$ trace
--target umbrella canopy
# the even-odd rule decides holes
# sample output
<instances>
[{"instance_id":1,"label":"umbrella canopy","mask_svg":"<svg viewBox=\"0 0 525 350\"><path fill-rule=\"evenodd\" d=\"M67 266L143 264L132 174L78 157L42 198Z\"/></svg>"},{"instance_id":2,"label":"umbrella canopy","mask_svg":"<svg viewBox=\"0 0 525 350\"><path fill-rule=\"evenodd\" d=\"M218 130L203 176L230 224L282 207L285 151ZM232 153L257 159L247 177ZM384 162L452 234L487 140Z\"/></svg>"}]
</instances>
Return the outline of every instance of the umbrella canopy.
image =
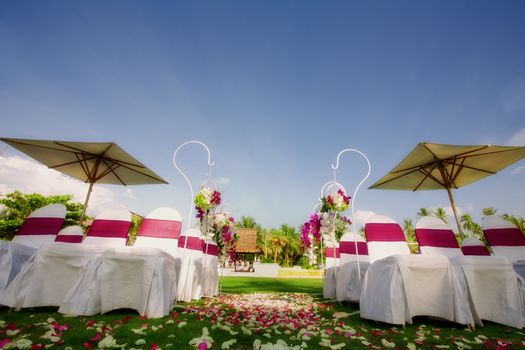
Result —
<instances>
[{"instance_id":1,"label":"umbrella canopy","mask_svg":"<svg viewBox=\"0 0 525 350\"><path fill-rule=\"evenodd\" d=\"M438 144L423 142L417 145L395 168L369 188L374 189L408 190L412 191L446 189L449 197L460 234L463 235L457 214L451 189L456 189L495 173L525 157L525 147L478 145L471 146L459 145Z\"/></svg>"},{"instance_id":2,"label":"umbrella canopy","mask_svg":"<svg viewBox=\"0 0 525 350\"><path fill-rule=\"evenodd\" d=\"M81 222L84 216L92 189L93 183L114 184L121 185L158 184L167 182L134 158L114 143L108 142L80 142L0 138L1 140L38 161L53 169L90 184L84 205L84 209L81 216Z\"/></svg>"}]
</instances>

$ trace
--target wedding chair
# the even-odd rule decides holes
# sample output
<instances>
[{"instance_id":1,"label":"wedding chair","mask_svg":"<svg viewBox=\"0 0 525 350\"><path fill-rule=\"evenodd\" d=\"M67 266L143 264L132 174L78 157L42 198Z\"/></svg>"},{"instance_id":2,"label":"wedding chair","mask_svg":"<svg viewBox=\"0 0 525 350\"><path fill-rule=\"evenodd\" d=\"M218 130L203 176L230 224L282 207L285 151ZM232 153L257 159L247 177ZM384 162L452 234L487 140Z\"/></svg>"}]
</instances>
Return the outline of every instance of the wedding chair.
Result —
<instances>
[{"instance_id":1,"label":"wedding chair","mask_svg":"<svg viewBox=\"0 0 525 350\"><path fill-rule=\"evenodd\" d=\"M477 256L489 256L491 255L489 251L482 241L475 237L467 237L462 241L461 246L461 250L464 255L468 256L472 255Z\"/></svg>"},{"instance_id":2,"label":"wedding chair","mask_svg":"<svg viewBox=\"0 0 525 350\"><path fill-rule=\"evenodd\" d=\"M160 248L175 257L179 257L178 250L178 239L180 235L182 222L181 215L176 209L166 207L162 207L156 209L146 216L146 218L141 223L137 238L133 246L140 247L149 247Z\"/></svg>"},{"instance_id":3,"label":"wedding chair","mask_svg":"<svg viewBox=\"0 0 525 350\"><path fill-rule=\"evenodd\" d=\"M376 215L365 224L365 234L367 239L370 264L364 279L360 302L360 315L364 318L394 324L412 323L412 318L416 316L430 316L467 325L473 325L475 321L468 304L468 296L455 279L447 258L440 255L428 255L410 254L403 231L399 225L389 217Z\"/></svg>"},{"instance_id":4,"label":"wedding chair","mask_svg":"<svg viewBox=\"0 0 525 350\"><path fill-rule=\"evenodd\" d=\"M59 231L55 239L55 242L72 243L81 243L84 237L82 227L77 225L73 226L70 226L66 227Z\"/></svg>"},{"instance_id":5,"label":"wedding chair","mask_svg":"<svg viewBox=\"0 0 525 350\"><path fill-rule=\"evenodd\" d=\"M26 218L16 235L12 241L0 240L0 290L4 289L20 271L23 264L43 245L54 240L65 220L66 212L65 206L61 204L51 204L36 210Z\"/></svg>"},{"instance_id":6,"label":"wedding chair","mask_svg":"<svg viewBox=\"0 0 525 350\"><path fill-rule=\"evenodd\" d=\"M487 216L482 219L482 227L485 237L495 256L502 256L508 258L519 275L525 278L525 237L518 227L499 216L491 215L492 216Z\"/></svg>"},{"instance_id":7,"label":"wedding chair","mask_svg":"<svg viewBox=\"0 0 525 350\"><path fill-rule=\"evenodd\" d=\"M203 279L203 259L204 239L199 229L189 229L184 234L179 237L178 248L182 258L180 273L178 278L177 295L177 301L183 301L190 302L194 299L200 299L202 295Z\"/></svg>"},{"instance_id":8,"label":"wedding chair","mask_svg":"<svg viewBox=\"0 0 525 350\"><path fill-rule=\"evenodd\" d=\"M218 262L218 258L219 250L217 245L212 239L208 239L204 241L203 260L204 269L203 284L203 296L217 296L219 292L219 285Z\"/></svg>"},{"instance_id":9,"label":"wedding chair","mask_svg":"<svg viewBox=\"0 0 525 350\"><path fill-rule=\"evenodd\" d=\"M337 242L336 245L332 247L325 247L324 251L325 259L325 274L323 284L323 295L325 299L336 299L336 276L338 279L338 270L340 262L339 251L339 245Z\"/></svg>"},{"instance_id":10,"label":"wedding chair","mask_svg":"<svg viewBox=\"0 0 525 350\"><path fill-rule=\"evenodd\" d=\"M361 235L356 235L350 232L343 235L339 243L340 260L340 264L336 281L336 299L339 301L346 301L359 302L364 278L369 265L369 260L367 243Z\"/></svg>"},{"instance_id":11,"label":"wedding chair","mask_svg":"<svg viewBox=\"0 0 525 350\"><path fill-rule=\"evenodd\" d=\"M421 253L425 255L442 255L448 257L457 279L463 286L464 290L468 293L472 313L477 315L481 319L503 324L521 329L523 322L522 296L520 289L520 278L515 272L509 260L503 257L474 255L464 256L459 246L453 231L445 222L435 217L427 216L421 218L416 224L416 236L420 245Z\"/></svg>"},{"instance_id":12,"label":"wedding chair","mask_svg":"<svg viewBox=\"0 0 525 350\"><path fill-rule=\"evenodd\" d=\"M127 244L128 235L131 224L131 212L125 207L114 207L116 208L107 209L96 217L87 231L87 234L82 243L86 245L93 245L105 247L121 247Z\"/></svg>"},{"instance_id":13,"label":"wedding chair","mask_svg":"<svg viewBox=\"0 0 525 350\"><path fill-rule=\"evenodd\" d=\"M25 219L23 223L12 242L32 247L37 249L46 243L52 242L61 228L65 220L66 212L66 207L62 204L50 204L34 211L29 217Z\"/></svg>"}]
</instances>

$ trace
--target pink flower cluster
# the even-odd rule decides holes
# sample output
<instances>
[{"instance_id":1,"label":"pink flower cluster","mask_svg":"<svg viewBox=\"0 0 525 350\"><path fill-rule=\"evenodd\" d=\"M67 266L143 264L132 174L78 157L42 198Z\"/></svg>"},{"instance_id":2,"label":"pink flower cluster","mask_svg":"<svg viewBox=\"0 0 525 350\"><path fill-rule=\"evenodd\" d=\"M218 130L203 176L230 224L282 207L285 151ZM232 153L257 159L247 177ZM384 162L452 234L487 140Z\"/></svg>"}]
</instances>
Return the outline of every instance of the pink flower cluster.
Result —
<instances>
[{"instance_id":1,"label":"pink flower cluster","mask_svg":"<svg viewBox=\"0 0 525 350\"><path fill-rule=\"evenodd\" d=\"M316 243L320 241L321 237L320 231L321 227L321 220L320 216L316 213L312 213L310 217L309 221L304 223L301 231L301 243L304 250L312 246L311 237L312 236L316 242Z\"/></svg>"}]
</instances>

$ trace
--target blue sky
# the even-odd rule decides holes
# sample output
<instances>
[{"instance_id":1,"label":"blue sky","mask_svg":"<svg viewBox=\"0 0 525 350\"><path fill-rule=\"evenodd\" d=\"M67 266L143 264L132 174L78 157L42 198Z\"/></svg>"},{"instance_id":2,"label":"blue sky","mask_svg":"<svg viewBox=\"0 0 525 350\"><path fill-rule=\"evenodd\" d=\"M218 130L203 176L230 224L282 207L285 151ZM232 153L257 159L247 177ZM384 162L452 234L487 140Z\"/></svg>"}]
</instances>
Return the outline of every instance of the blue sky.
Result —
<instances>
[{"instance_id":1,"label":"blue sky","mask_svg":"<svg viewBox=\"0 0 525 350\"><path fill-rule=\"evenodd\" d=\"M171 163L175 148L187 140L200 140L210 147L215 165L212 174L220 180L225 206L234 216L249 215L268 228L287 223L295 226L306 220L316 203L321 186L332 178L331 166L340 150L353 147L367 154L372 164L372 174L357 197L356 208L363 215L372 212L391 216L397 220L414 217L420 207L449 207L446 191L408 192L365 189L395 166L420 141L459 144L525 144L525 3L521 1L89 1L4 1L0 3L0 101L1 137L115 142L167 180L171 185L129 187L102 186L101 193L143 215L159 206L172 206L186 214L190 203L189 189ZM525 164L524 160L495 175L455 191L456 205L478 218L483 207L494 206L502 212L525 216ZM25 171L15 172L4 163L21 155L9 147L3 150L0 167L0 191L20 187L34 190L37 181ZM197 189L207 170L206 155L198 146L189 146L181 151L180 163ZM344 154L337 177L351 193L366 171L365 162L356 155ZM80 194L88 186L78 183ZM58 184L52 191L62 191Z\"/></svg>"}]
</instances>

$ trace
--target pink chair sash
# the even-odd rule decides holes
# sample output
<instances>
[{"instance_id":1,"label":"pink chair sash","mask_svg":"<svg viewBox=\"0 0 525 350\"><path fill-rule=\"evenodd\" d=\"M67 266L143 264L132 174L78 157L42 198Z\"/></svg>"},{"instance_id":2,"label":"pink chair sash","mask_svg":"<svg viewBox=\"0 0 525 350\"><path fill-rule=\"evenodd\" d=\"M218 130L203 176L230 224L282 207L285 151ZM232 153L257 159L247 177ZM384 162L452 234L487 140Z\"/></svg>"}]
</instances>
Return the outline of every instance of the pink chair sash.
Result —
<instances>
[{"instance_id":1,"label":"pink chair sash","mask_svg":"<svg viewBox=\"0 0 525 350\"><path fill-rule=\"evenodd\" d=\"M81 243L83 239L83 236L79 235L57 235L57 237L55 239L56 242L75 243Z\"/></svg>"},{"instance_id":2,"label":"pink chair sash","mask_svg":"<svg viewBox=\"0 0 525 350\"><path fill-rule=\"evenodd\" d=\"M204 251L205 254L209 255L218 256L219 250L217 245L213 244L205 244Z\"/></svg>"},{"instance_id":3,"label":"pink chair sash","mask_svg":"<svg viewBox=\"0 0 525 350\"><path fill-rule=\"evenodd\" d=\"M367 223L365 226L365 234L368 242L378 241L393 242L406 242L405 237L403 231L400 226L396 223Z\"/></svg>"},{"instance_id":4,"label":"pink chair sash","mask_svg":"<svg viewBox=\"0 0 525 350\"><path fill-rule=\"evenodd\" d=\"M340 249L338 248L332 248L329 247L325 248L325 254L326 258L340 258Z\"/></svg>"},{"instance_id":5,"label":"pink chair sash","mask_svg":"<svg viewBox=\"0 0 525 350\"><path fill-rule=\"evenodd\" d=\"M128 238L128 233L132 222L127 221L117 220L111 220L95 219L87 233L87 236L97 237L118 238Z\"/></svg>"},{"instance_id":6,"label":"pink chair sash","mask_svg":"<svg viewBox=\"0 0 525 350\"><path fill-rule=\"evenodd\" d=\"M465 246L461 247L461 249L464 255L484 256L490 256L490 254L488 250L485 246L481 246L477 245L475 246Z\"/></svg>"},{"instance_id":7,"label":"pink chair sash","mask_svg":"<svg viewBox=\"0 0 525 350\"><path fill-rule=\"evenodd\" d=\"M181 228L181 222L179 221L168 220L154 219L147 219L147 218L142 221L138 234L138 236L143 236L159 238L165 238L178 239L180 234Z\"/></svg>"},{"instance_id":8,"label":"pink chair sash","mask_svg":"<svg viewBox=\"0 0 525 350\"><path fill-rule=\"evenodd\" d=\"M356 255L355 242L350 242L344 241L339 243L340 247L340 253L343 254L349 254ZM368 247L366 242L357 242L357 250L360 256L364 255L368 255Z\"/></svg>"},{"instance_id":9,"label":"pink chair sash","mask_svg":"<svg viewBox=\"0 0 525 350\"><path fill-rule=\"evenodd\" d=\"M17 234L18 235L56 235L59 231L63 224L65 220L64 218L55 218L33 217L29 217L24 221Z\"/></svg>"},{"instance_id":10,"label":"pink chair sash","mask_svg":"<svg viewBox=\"0 0 525 350\"><path fill-rule=\"evenodd\" d=\"M452 230L448 229L416 229L416 235L419 245L422 246L438 247L447 248L459 248L459 246Z\"/></svg>"},{"instance_id":11,"label":"pink chair sash","mask_svg":"<svg viewBox=\"0 0 525 350\"><path fill-rule=\"evenodd\" d=\"M525 246L525 238L521 231L517 228L500 228L498 229L488 229L484 230L484 234L490 246Z\"/></svg>"},{"instance_id":12,"label":"pink chair sash","mask_svg":"<svg viewBox=\"0 0 525 350\"><path fill-rule=\"evenodd\" d=\"M187 247L185 248L187 249L203 251L204 246L204 242L201 238L189 236L190 237L184 236L180 236L178 242L178 247L181 248ZM185 243L186 241L187 239L187 243Z\"/></svg>"}]
</instances>

